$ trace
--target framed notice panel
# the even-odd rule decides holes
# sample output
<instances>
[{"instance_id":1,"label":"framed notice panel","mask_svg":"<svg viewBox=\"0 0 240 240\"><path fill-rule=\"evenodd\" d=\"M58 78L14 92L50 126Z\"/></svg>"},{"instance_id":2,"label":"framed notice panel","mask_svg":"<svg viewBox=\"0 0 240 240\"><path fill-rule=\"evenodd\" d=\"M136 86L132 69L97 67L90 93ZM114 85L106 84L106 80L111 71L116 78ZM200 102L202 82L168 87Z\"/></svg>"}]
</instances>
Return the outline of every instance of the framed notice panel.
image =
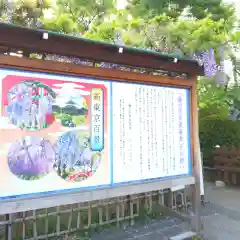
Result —
<instances>
[{"instance_id":1,"label":"framed notice panel","mask_svg":"<svg viewBox=\"0 0 240 240\"><path fill-rule=\"evenodd\" d=\"M188 88L181 88L145 85L87 78L8 69L0 69L0 96L1 100L0 135L0 200L22 197L36 196L40 194L70 193L74 191L106 188L111 189L118 185L129 183L144 183L150 180L163 179L191 175L191 170L189 92Z\"/></svg>"},{"instance_id":2,"label":"framed notice panel","mask_svg":"<svg viewBox=\"0 0 240 240\"><path fill-rule=\"evenodd\" d=\"M190 140L190 132L189 128L190 124L189 105L189 90L176 88L135 84L115 83L112 84L112 130L113 136L112 140L113 148L113 183L121 183L135 181L143 181L155 178L163 178L177 176L191 173Z\"/></svg>"}]
</instances>

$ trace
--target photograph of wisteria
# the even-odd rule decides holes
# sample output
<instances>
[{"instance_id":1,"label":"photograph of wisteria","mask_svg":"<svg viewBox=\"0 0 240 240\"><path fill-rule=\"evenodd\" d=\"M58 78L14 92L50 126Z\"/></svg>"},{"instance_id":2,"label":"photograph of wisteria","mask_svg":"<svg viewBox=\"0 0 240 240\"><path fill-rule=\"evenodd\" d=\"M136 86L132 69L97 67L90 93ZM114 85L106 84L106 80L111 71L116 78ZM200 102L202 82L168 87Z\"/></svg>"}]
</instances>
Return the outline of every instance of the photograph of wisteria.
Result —
<instances>
[{"instance_id":1,"label":"photograph of wisteria","mask_svg":"<svg viewBox=\"0 0 240 240\"><path fill-rule=\"evenodd\" d=\"M8 165L11 172L16 176L24 180L36 180L46 175L53 170L53 166L55 159L55 153L53 147L50 142L40 137L36 136L25 136L24 138L13 143L10 147L8 153Z\"/></svg>"},{"instance_id":2,"label":"photograph of wisteria","mask_svg":"<svg viewBox=\"0 0 240 240\"><path fill-rule=\"evenodd\" d=\"M55 98L55 94L53 90L49 87L38 81L24 81L15 85L9 90L8 95L8 104L6 107L6 112L8 117L12 124L13 124L20 128L31 131L38 130L46 128L53 123L54 119L54 115L52 109L53 103Z\"/></svg>"},{"instance_id":3,"label":"photograph of wisteria","mask_svg":"<svg viewBox=\"0 0 240 240\"><path fill-rule=\"evenodd\" d=\"M54 147L54 150L56 154L56 159L54 165L55 170L59 176L68 181L81 181L86 179L94 174L97 170L101 162L102 152L98 151L91 151L90 146L90 140L89 131L74 131L68 132L60 136Z\"/></svg>"}]
</instances>

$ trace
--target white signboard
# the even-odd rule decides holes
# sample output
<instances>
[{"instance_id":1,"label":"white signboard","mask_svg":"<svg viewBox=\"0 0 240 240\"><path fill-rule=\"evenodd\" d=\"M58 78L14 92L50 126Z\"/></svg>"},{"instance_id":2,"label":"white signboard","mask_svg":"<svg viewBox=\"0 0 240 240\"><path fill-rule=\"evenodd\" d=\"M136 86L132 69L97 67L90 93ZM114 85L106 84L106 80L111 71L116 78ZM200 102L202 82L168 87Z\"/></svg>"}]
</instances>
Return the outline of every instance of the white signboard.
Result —
<instances>
[{"instance_id":1,"label":"white signboard","mask_svg":"<svg viewBox=\"0 0 240 240\"><path fill-rule=\"evenodd\" d=\"M160 87L135 84L112 83L112 112L113 152L113 183L122 183L136 181L142 181L157 178L163 178L182 175L189 174L191 170L190 143L189 105L188 90L168 87Z\"/></svg>"}]
</instances>

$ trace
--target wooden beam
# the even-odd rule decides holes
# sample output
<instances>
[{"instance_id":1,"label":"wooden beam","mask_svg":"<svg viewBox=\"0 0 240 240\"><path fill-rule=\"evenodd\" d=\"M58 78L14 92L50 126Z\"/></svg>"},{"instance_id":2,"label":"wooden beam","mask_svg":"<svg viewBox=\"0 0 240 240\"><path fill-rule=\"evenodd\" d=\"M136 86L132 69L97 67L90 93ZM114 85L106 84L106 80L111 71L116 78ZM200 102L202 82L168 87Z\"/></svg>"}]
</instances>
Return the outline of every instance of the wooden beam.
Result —
<instances>
[{"instance_id":1,"label":"wooden beam","mask_svg":"<svg viewBox=\"0 0 240 240\"><path fill-rule=\"evenodd\" d=\"M4 56L0 56L0 68L6 68L24 70L41 72L48 73L61 74L75 76L82 76L92 78L117 81L129 82L133 82L145 84L155 84L189 88L195 84L195 79L191 79L187 81L183 79L178 79L165 76L157 76L151 75L132 72L127 72L119 70L113 69L97 68L85 66L76 65L69 63L65 63L46 60L31 59L26 57Z\"/></svg>"}]
</instances>

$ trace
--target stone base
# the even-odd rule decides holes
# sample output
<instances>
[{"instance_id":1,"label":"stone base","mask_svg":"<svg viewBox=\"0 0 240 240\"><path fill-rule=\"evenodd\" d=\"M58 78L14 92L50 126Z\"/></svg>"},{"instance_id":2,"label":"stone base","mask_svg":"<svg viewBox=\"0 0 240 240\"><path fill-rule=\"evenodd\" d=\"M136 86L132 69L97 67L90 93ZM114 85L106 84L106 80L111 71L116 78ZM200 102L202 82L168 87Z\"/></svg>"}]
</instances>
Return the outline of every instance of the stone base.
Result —
<instances>
[{"instance_id":1,"label":"stone base","mask_svg":"<svg viewBox=\"0 0 240 240\"><path fill-rule=\"evenodd\" d=\"M217 187L221 188L222 186L222 188L225 187L225 183L223 181L217 180L219 181L215 181L215 183L216 187Z\"/></svg>"}]
</instances>

